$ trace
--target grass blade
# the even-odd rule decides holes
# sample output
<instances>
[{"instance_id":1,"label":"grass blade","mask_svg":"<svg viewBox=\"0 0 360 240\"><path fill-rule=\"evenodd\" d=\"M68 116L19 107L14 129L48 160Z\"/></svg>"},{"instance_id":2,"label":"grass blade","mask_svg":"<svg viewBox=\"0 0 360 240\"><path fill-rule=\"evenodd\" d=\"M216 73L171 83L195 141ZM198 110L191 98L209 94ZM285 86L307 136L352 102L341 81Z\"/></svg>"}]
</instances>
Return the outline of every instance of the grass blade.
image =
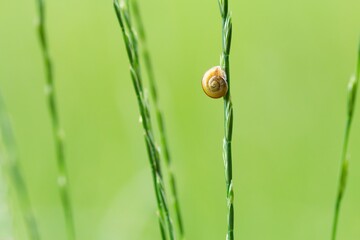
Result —
<instances>
[{"instance_id":1,"label":"grass blade","mask_svg":"<svg viewBox=\"0 0 360 240\"><path fill-rule=\"evenodd\" d=\"M233 188L232 165L232 140L233 118L233 108L231 98L230 66L229 56L230 54L232 35L232 20L231 15L228 8L228 0L218 0L219 4L222 21L222 54L220 58L220 63L222 68L225 72L227 77L228 89L227 93L224 97L224 128L225 136L223 142L223 154L225 171L227 207L228 211L227 216L227 220L228 226L226 238L228 240L234 240L234 192Z\"/></svg>"},{"instance_id":2,"label":"grass blade","mask_svg":"<svg viewBox=\"0 0 360 240\"><path fill-rule=\"evenodd\" d=\"M358 55L358 59L357 68L355 76L351 78L348 87L348 97L347 116L343 146L341 158L341 165L339 181L338 186L338 190L336 198L335 210L334 215L332 230L332 235L331 239L336 240L336 236L338 227L339 216L341 204L346 186L347 182L348 168L349 163L348 150L348 146L350 135L353 118L355 107L358 84L360 77L360 45L359 43Z\"/></svg>"},{"instance_id":3,"label":"grass blade","mask_svg":"<svg viewBox=\"0 0 360 240\"><path fill-rule=\"evenodd\" d=\"M37 0L39 18L38 33L40 41L44 63L46 75L46 90L48 105L52 122L53 134L54 142L56 151L56 155L58 172L58 186L63 210L65 219L65 222L68 240L72 240L76 239L75 234L75 230L73 213L72 206L70 199L70 192L68 184L68 174L66 164L65 154L64 147L64 134L62 128L61 128L56 100L52 64L49 54L45 25L46 24L45 17L45 5L44 0Z\"/></svg>"},{"instance_id":4,"label":"grass blade","mask_svg":"<svg viewBox=\"0 0 360 240\"><path fill-rule=\"evenodd\" d=\"M127 52L130 65L130 71L138 103L144 134L147 151L150 164L158 210L160 231L163 240L167 240L168 236L170 240L175 239L175 236L166 197L161 168L160 163L160 156L154 138L151 121L149 106L147 99L145 96L142 81L142 79L139 61L138 48L138 43L135 31L132 25L128 2L125 0L119 2L114 0L114 7L117 18L122 31L124 41Z\"/></svg>"},{"instance_id":5,"label":"grass blade","mask_svg":"<svg viewBox=\"0 0 360 240\"><path fill-rule=\"evenodd\" d=\"M5 104L3 103L2 96L0 96L0 146L1 154L0 158L6 176L11 182L14 185L21 212L24 220L29 239L32 240L40 240L40 236L37 223L33 212L27 187L19 166L15 140L9 118L5 108Z\"/></svg>"},{"instance_id":6,"label":"grass blade","mask_svg":"<svg viewBox=\"0 0 360 240\"><path fill-rule=\"evenodd\" d=\"M140 11L137 0L132 0L133 5L134 17L136 21L140 44L142 48L142 56L144 61L145 67L149 81L150 90L150 94L154 103L154 106L156 117L163 153L164 160L170 184L171 197L175 211L177 221L177 225L180 235L183 240L184 236L184 229L177 190L175 176L172 170L172 161L170 153L168 141L166 136L166 132L163 114L161 110L158 98L158 93L151 59L146 40L146 36L142 19L140 13Z\"/></svg>"}]
</instances>

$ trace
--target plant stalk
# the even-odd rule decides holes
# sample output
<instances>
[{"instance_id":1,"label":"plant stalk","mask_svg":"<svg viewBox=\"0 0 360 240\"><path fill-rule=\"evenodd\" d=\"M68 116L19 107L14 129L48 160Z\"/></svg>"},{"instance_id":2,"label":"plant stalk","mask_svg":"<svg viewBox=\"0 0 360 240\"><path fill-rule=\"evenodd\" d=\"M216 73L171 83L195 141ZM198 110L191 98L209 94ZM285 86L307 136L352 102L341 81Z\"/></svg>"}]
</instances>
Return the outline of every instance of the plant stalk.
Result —
<instances>
[{"instance_id":1,"label":"plant stalk","mask_svg":"<svg viewBox=\"0 0 360 240\"><path fill-rule=\"evenodd\" d=\"M219 5L220 9L220 13L222 18L222 52L220 64L222 68L226 74L228 86L228 91L224 98L224 128L225 136L223 142L223 153L225 173L226 187L226 191L227 207L228 211L227 216L227 231L226 240L234 240L234 192L233 187L232 164L232 141L233 119L233 108L231 98L230 63L230 58L229 60L230 53L232 34L232 21L231 14L228 8L228 0L218 0Z\"/></svg>"},{"instance_id":2,"label":"plant stalk","mask_svg":"<svg viewBox=\"0 0 360 240\"><path fill-rule=\"evenodd\" d=\"M46 79L46 92L49 110L51 118L52 123L53 135L56 153L57 166L58 170L58 184L62 207L63 209L68 240L76 240L74 221L72 206L70 198L70 193L68 181L68 173L66 165L65 153L64 148L64 134L60 124L58 109L56 101L54 81L53 72L52 62L49 55L47 38L45 26L46 22L45 15L45 5L44 0L37 0L39 17L38 33L41 45L45 69Z\"/></svg>"},{"instance_id":3,"label":"plant stalk","mask_svg":"<svg viewBox=\"0 0 360 240\"><path fill-rule=\"evenodd\" d=\"M336 240L340 210L342 201L346 187L347 183L348 167L349 163L348 148L349 141L351 129L355 107L358 84L360 77L360 45L359 43L357 70L355 76L351 78L348 86L348 96L347 117L343 145L342 153L341 158L341 165L340 174L336 199L334 215L332 228L332 232L331 239Z\"/></svg>"},{"instance_id":4,"label":"plant stalk","mask_svg":"<svg viewBox=\"0 0 360 240\"><path fill-rule=\"evenodd\" d=\"M165 189L163 182L163 178L160 163L160 157L154 137L151 122L149 104L144 92L140 67L138 49L138 42L134 27L132 25L128 1L124 0L120 1L114 0L114 7L119 24L121 28L126 49L130 65L130 71L132 80L138 103L144 134L146 146L150 163L153 181L157 204L159 221L160 232L163 240L169 239L174 240L175 236L171 218L166 198Z\"/></svg>"},{"instance_id":5,"label":"plant stalk","mask_svg":"<svg viewBox=\"0 0 360 240\"><path fill-rule=\"evenodd\" d=\"M132 1L133 4L134 16L136 20L138 32L139 32L139 40L142 47L142 54L144 61L145 67L149 81L150 90L150 94L154 103L154 108L156 116L157 123L159 131L161 145L163 150L163 155L170 184L170 188L172 201L176 216L177 221L177 225L180 235L183 240L184 236L184 229L177 190L175 176L172 169L172 161L169 148L168 141L166 136L166 132L164 118L163 114L161 110L158 98L158 94L153 67L146 41L146 36L142 19L140 13L140 11L137 0Z\"/></svg>"},{"instance_id":6,"label":"plant stalk","mask_svg":"<svg viewBox=\"0 0 360 240\"><path fill-rule=\"evenodd\" d=\"M14 186L23 219L24 219L25 225L29 239L34 240L41 240L35 216L32 207L27 186L26 185L25 181L20 169L14 134L13 133L10 121L7 113L1 95L0 97L0 140L0 147L3 147L2 152L2 157L1 161L4 168L4 172L8 177L8 178Z\"/></svg>"}]
</instances>

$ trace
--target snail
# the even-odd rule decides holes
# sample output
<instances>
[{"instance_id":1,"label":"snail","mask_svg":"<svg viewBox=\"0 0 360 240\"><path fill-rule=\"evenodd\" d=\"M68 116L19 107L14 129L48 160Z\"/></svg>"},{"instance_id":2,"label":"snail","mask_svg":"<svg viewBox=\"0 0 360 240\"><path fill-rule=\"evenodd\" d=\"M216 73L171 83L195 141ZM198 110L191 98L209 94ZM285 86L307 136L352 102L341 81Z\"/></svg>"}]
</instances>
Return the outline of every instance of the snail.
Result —
<instances>
[{"instance_id":1,"label":"snail","mask_svg":"<svg viewBox=\"0 0 360 240\"><path fill-rule=\"evenodd\" d=\"M228 86L226 74L224 70L219 66L215 66L208 70L204 75L202 81L202 87L206 95L207 95L212 98L220 98L225 96L228 90Z\"/></svg>"}]
</instances>

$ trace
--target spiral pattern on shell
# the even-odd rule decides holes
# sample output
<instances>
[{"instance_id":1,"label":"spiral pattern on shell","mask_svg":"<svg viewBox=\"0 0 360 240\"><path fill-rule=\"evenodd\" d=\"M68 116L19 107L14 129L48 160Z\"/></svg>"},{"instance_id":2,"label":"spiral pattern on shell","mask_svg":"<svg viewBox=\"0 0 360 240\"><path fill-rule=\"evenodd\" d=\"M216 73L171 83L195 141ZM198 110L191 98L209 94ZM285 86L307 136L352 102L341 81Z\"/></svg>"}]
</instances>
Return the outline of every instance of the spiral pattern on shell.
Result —
<instances>
[{"instance_id":1,"label":"spiral pattern on shell","mask_svg":"<svg viewBox=\"0 0 360 240\"><path fill-rule=\"evenodd\" d=\"M220 66L215 66L207 71L204 75L202 81L202 87L206 95L207 95L212 98L220 98L226 95L226 94L228 90L228 86L226 74L222 69Z\"/></svg>"}]
</instances>

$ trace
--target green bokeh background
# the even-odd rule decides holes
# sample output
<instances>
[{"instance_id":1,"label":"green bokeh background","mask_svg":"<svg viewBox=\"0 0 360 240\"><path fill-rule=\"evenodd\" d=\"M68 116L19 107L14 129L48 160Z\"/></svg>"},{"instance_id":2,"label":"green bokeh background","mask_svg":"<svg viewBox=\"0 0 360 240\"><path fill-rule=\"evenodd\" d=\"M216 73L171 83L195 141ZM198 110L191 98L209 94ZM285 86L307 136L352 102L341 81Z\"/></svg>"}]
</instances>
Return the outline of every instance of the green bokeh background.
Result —
<instances>
[{"instance_id":1,"label":"green bokeh background","mask_svg":"<svg viewBox=\"0 0 360 240\"><path fill-rule=\"evenodd\" d=\"M360 29L360 4L359 0L271 1L230 0L233 17L233 41L231 57L232 91L235 117L233 142L236 220L235 239L256 240L329 240L339 169L339 161L345 121L347 81L355 69L357 48ZM47 5L47 25L51 54L54 60L57 96L61 118L66 134L66 150L77 232L79 240L160 239L156 217L156 205L135 96L130 78L126 53L111 1L60 1L48 0ZM200 86L201 75L209 68L219 63L221 23L217 0L149 1L141 0L140 3L158 83L161 104L164 111L185 223L187 239L225 240L226 226L225 188L222 157L223 113L222 100L213 100L204 95ZM0 0L0 88L11 114L21 159L21 164L30 192L41 234L45 240L66 240L56 181L56 168L50 121L44 94L44 69L35 28L36 14L35 1L20 1ZM351 159L348 185L340 218L338 239L349 240L360 238L360 105L358 103L350 143ZM16 216L15 227L18 239L26 239L22 219Z\"/></svg>"}]
</instances>

